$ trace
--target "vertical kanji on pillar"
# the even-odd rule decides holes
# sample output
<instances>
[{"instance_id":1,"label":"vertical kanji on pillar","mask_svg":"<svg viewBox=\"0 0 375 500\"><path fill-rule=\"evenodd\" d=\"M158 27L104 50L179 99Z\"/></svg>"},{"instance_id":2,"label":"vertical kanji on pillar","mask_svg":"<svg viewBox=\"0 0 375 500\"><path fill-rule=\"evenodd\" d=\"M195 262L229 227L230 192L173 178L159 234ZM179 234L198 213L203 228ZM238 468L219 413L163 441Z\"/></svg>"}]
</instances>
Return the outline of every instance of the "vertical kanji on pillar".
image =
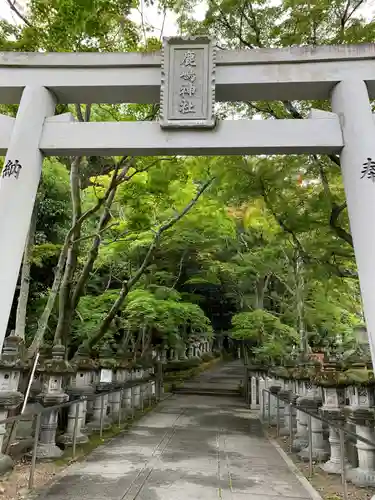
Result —
<instances>
[{"instance_id":1,"label":"vertical kanji on pillar","mask_svg":"<svg viewBox=\"0 0 375 500\"><path fill-rule=\"evenodd\" d=\"M362 298L373 364L375 363L375 295L374 291L375 275L375 263L373 257L373 248L375 248L375 228L368 217L375 209L375 125L366 84L363 80L351 79L337 83L332 92L332 110L339 116L344 140L344 147L341 152L341 167L348 209L349 219L358 271Z\"/></svg>"},{"instance_id":2,"label":"vertical kanji on pillar","mask_svg":"<svg viewBox=\"0 0 375 500\"><path fill-rule=\"evenodd\" d=\"M0 271L0 352L4 339L17 281L34 204L40 179L43 157L39 145L45 118L54 114L55 100L52 94L44 87L32 87L26 86L23 92L5 161L0 177L0 228L1 248Z\"/></svg>"}]
</instances>

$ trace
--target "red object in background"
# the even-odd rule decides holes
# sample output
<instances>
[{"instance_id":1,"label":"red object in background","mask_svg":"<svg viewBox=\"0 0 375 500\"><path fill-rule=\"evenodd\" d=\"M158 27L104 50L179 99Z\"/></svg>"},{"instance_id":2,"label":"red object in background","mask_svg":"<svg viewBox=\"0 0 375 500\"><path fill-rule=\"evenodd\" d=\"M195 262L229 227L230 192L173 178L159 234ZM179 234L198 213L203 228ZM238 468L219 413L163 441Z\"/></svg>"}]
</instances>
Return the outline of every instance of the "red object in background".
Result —
<instances>
[{"instance_id":1,"label":"red object in background","mask_svg":"<svg viewBox=\"0 0 375 500\"><path fill-rule=\"evenodd\" d=\"M301 174L299 174L298 177L297 181L298 185L302 185L303 181L303 178Z\"/></svg>"},{"instance_id":2,"label":"red object in background","mask_svg":"<svg viewBox=\"0 0 375 500\"><path fill-rule=\"evenodd\" d=\"M315 359L316 360L323 364L324 360L324 353L311 353L310 356L311 359Z\"/></svg>"}]
</instances>

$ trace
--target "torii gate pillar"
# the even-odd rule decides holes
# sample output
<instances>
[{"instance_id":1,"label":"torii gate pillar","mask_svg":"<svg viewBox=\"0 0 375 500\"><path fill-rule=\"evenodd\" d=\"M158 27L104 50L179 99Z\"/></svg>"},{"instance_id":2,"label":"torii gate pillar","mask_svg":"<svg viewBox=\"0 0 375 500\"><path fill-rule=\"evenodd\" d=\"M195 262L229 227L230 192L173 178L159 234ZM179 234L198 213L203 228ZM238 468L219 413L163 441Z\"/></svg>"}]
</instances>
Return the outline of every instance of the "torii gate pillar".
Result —
<instances>
[{"instance_id":1,"label":"torii gate pillar","mask_svg":"<svg viewBox=\"0 0 375 500\"><path fill-rule=\"evenodd\" d=\"M332 111L339 115L344 141L344 146L341 152L341 167L348 209L350 224L358 270L364 313L366 321L372 359L375 364L375 225L371 218L375 211L375 125L366 84L363 80L352 79L339 82L332 91Z\"/></svg>"},{"instance_id":2,"label":"torii gate pillar","mask_svg":"<svg viewBox=\"0 0 375 500\"><path fill-rule=\"evenodd\" d=\"M24 90L13 129L0 180L0 233L1 237L0 250L0 354L2 348L19 273L33 209L41 174L43 156L39 148L39 144L45 118L54 114L55 100L52 94L44 87L31 87L27 86Z\"/></svg>"}]
</instances>

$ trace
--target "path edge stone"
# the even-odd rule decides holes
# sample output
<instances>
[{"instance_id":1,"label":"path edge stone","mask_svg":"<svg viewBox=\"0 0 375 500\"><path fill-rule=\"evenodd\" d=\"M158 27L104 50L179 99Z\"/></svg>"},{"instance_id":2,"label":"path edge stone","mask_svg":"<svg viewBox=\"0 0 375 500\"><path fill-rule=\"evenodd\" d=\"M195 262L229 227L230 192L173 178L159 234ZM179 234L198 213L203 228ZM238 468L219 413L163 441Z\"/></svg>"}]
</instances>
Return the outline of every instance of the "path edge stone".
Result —
<instances>
[{"instance_id":1,"label":"path edge stone","mask_svg":"<svg viewBox=\"0 0 375 500\"><path fill-rule=\"evenodd\" d=\"M296 477L300 482L312 499L313 500L324 500L320 494L313 486L308 480L301 472L292 460L275 440L270 437L266 435L269 442L273 445L285 462L290 470Z\"/></svg>"}]
</instances>

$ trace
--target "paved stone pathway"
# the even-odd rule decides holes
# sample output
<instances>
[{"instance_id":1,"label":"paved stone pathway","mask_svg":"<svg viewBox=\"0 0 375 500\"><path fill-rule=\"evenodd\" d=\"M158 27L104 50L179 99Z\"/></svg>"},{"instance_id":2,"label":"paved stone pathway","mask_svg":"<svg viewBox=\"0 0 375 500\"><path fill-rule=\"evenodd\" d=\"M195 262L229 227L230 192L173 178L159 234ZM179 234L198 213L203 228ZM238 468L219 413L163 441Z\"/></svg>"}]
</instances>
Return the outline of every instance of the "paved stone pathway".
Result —
<instances>
[{"instance_id":1,"label":"paved stone pathway","mask_svg":"<svg viewBox=\"0 0 375 500\"><path fill-rule=\"evenodd\" d=\"M260 423L255 413L250 412L239 397L195 395L178 394L171 397L160 404L158 408L141 419L130 431L97 449L82 463L73 464L59 480L40 496L40 500L253 500L274 500L278 497L284 500L311 499L308 492L289 468L287 464L275 448L263 435ZM210 384L219 387L219 380L224 378L226 388L238 387L241 369L237 362L204 374L195 383Z\"/></svg>"}]
</instances>

